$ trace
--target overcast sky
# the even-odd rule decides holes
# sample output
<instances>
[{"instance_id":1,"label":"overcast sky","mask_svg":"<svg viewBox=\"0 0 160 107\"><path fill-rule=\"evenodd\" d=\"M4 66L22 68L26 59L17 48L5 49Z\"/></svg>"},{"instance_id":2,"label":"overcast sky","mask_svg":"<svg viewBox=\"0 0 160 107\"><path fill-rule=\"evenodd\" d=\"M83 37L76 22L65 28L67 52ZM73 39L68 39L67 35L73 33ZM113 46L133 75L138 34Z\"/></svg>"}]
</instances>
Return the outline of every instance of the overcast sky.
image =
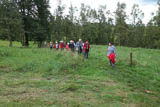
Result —
<instances>
[{"instance_id":1,"label":"overcast sky","mask_svg":"<svg viewBox=\"0 0 160 107\"><path fill-rule=\"evenodd\" d=\"M143 20L144 23L146 24L151 18L151 13L154 12L155 14L158 9L157 0L62 0L62 5L63 3L66 7L67 8L69 7L72 2L72 5L77 7L80 8L81 3L86 3L84 4L89 5L93 8L97 9L99 6L100 5L107 5L107 10L111 10L109 11L114 12L116 10L117 4L118 2L125 3L126 3L127 6L126 11L128 16L131 12L133 4L139 4L141 10L144 12L145 16ZM50 0L51 12L53 14L55 9L57 6L57 0ZM65 14L67 14L68 10L69 9L66 9Z\"/></svg>"}]
</instances>

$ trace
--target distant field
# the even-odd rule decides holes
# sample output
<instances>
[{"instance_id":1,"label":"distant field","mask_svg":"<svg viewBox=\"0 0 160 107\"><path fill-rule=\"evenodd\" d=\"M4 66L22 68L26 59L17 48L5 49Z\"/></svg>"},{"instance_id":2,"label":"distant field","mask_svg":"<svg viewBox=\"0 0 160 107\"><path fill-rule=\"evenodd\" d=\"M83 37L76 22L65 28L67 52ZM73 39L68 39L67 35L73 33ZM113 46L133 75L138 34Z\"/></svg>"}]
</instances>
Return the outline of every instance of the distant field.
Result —
<instances>
[{"instance_id":1,"label":"distant field","mask_svg":"<svg viewBox=\"0 0 160 107\"><path fill-rule=\"evenodd\" d=\"M13 43L14 48L8 48L8 41L0 41L0 107L160 107L160 50L147 49L137 48L117 47L117 53L116 66L113 70L110 66L106 54L107 46L92 46L90 54L89 59L84 59L83 56L79 56L75 53L50 50L46 48L36 48L31 44L32 48L18 48L22 45L18 42ZM131 51L133 52L134 66L130 67L129 64L129 54Z\"/></svg>"}]
</instances>

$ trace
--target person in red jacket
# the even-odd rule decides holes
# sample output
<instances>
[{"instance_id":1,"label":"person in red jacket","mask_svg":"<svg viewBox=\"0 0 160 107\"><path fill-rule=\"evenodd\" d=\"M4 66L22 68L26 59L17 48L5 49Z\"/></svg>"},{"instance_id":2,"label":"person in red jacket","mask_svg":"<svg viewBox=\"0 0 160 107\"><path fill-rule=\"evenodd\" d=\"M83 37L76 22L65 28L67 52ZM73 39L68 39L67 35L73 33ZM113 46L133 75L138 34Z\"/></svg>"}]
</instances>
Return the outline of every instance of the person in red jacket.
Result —
<instances>
[{"instance_id":1,"label":"person in red jacket","mask_svg":"<svg viewBox=\"0 0 160 107\"><path fill-rule=\"evenodd\" d=\"M59 45L57 41L56 42L54 46L54 47L57 51L59 49Z\"/></svg>"},{"instance_id":2,"label":"person in red jacket","mask_svg":"<svg viewBox=\"0 0 160 107\"><path fill-rule=\"evenodd\" d=\"M111 43L109 43L109 45L107 53L108 58L110 63L112 67L113 69L115 65L116 49L115 46Z\"/></svg>"},{"instance_id":3,"label":"person in red jacket","mask_svg":"<svg viewBox=\"0 0 160 107\"><path fill-rule=\"evenodd\" d=\"M88 58L88 57L90 49L90 45L87 39L86 43L83 44L83 50L85 58L89 59Z\"/></svg>"},{"instance_id":4,"label":"person in red jacket","mask_svg":"<svg viewBox=\"0 0 160 107\"><path fill-rule=\"evenodd\" d=\"M63 41L60 41L60 46L61 50L64 50L65 46Z\"/></svg>"},{"instance_id":5,"label":"person in red jacket","mask_svg":"<svg viewBox=\"0 0 160 107\"><path fill-rule=\"evenodd\" d=\"M70 50L69 45L69 43L67 43L66 46L66 50L69 51Z\"/></svg>"}]
</instances>

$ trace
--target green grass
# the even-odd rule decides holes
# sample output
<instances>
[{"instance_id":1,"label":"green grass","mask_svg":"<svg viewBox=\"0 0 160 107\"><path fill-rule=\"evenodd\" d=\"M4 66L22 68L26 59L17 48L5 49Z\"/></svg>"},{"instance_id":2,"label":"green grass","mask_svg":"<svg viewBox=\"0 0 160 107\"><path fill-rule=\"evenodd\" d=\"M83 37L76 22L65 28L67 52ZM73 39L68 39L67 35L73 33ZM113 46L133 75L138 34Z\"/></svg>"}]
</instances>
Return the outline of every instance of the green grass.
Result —
<instances>
[{"instance_id":1,"label":"green grass","mask_svg":"<svg viewBox=\"0 0 160 107\"><path fill-rule=\"evenodd\" d=\"M160 51L158 50L137 48L117 47L116 66L113 70L109 65L108 60L106 54L107 46L92 46L90 54L89 59L84 59L83 56L79 56L73 53L64 51L64 52L46 49L42 48L42 49L35 48L32 43L30 48L19 48L21 43L13 42L14 47L9 49L7 41L0 41L0 107L67 107L125 107L160 107L160 66L159 68L160 60ZM131 51L133 52L134 66L130 67L129 64L129 54Z\"/></svg>"}]
</instances>

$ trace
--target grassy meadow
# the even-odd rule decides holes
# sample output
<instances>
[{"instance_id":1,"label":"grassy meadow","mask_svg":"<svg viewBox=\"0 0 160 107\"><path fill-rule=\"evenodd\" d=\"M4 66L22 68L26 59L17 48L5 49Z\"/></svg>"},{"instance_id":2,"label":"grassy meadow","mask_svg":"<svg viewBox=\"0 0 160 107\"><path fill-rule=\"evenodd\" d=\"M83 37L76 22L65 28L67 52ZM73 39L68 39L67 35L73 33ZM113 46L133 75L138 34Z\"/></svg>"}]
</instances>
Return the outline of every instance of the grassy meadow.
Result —
<instances>
[{"instance_id":1,"label":"grassy meadow","mask_svg":"<svg viewBox=\"0 0 160 107\"><path fill-rule=\"evenodd\" d=\"M84 59L83 56L79 56L75 53L68 52L64 51L59 51L51 50L47 48L36 48L33 45L29 48L20 48L21 44L17 42L13 43L14 47L9 49L7 41L0 41L0 107L160 107L160 50L146 49L138 48L116 47L117 51L116 61L116 65L114 69L109 65L108 60L106 54L107 50L107 46L97 46L93 45L90 52L89 59ZM129 65L129 54L132 50L133 54L134 64L131 68Z\"/></svg>"}]
</instances>

